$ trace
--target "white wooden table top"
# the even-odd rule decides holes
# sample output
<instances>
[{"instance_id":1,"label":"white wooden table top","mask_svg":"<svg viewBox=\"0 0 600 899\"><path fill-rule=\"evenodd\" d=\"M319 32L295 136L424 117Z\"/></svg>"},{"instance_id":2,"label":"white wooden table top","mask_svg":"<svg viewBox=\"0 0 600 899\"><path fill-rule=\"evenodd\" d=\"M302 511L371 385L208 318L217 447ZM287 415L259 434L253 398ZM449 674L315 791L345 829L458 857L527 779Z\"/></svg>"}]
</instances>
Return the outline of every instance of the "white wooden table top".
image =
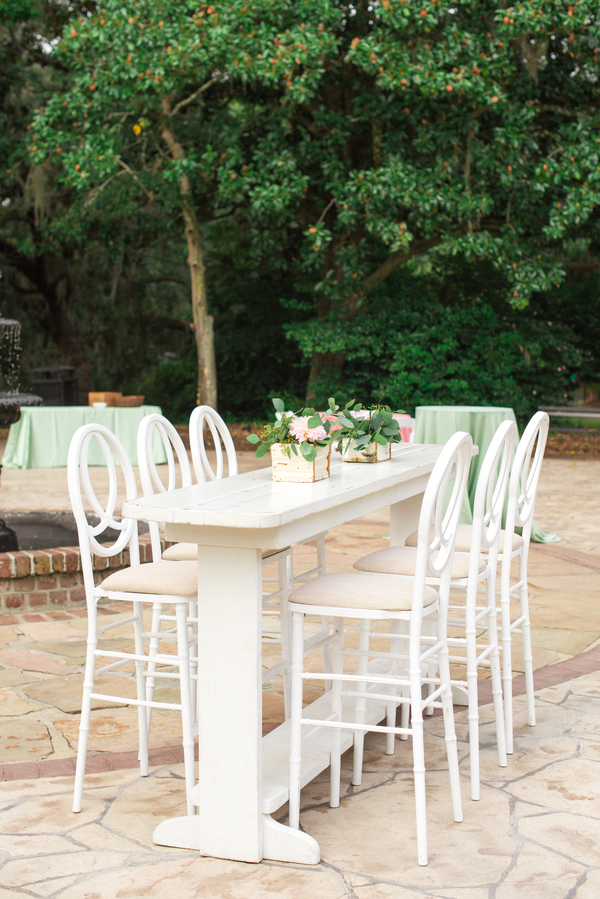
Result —
<instances>
[{"instance_id":1,"label":"white wooden table top","mask_svg":"<svg viewBox=\"0 0 600 899\"><path fill-rule=\"evenodd\" d=\"M336 453L332 457L330 478L308 484L275 482L271 481L271 469L267 468L220 480L125 502L122 515L132 518L176 524L247 529L270 529L284 526L311 515L359 500L363 497L379 494L431 472L442 449L440 445L401 444L393 447L391 460L374 464L342 463Z\"/></svg>"}]
</instances>

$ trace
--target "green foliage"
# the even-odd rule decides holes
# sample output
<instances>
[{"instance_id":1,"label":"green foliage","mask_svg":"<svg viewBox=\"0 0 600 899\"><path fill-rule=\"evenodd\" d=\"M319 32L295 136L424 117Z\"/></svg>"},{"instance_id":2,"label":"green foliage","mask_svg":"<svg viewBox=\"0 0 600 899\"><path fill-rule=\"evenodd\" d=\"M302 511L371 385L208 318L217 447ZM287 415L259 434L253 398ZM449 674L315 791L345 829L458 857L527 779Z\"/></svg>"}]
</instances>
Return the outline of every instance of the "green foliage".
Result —
<instances>
[{"instance_id":1,"label":"green foliage","mask_svg":"<svg viewBox=\"0 0 600 899\"><path fill-rule=\"evenodd\" d=\"M462 281L457 284L456 273L419 275L399 271L374 295L371 314L360 316L350 322L339 322L325 333L313 322L289 330L308 358L316 351L342 353L346 359L344 381L322 381L315 402L317 406L325 403L328 393L343 389L346 395L359 395L376 404L386 397L392 406L401 406L412 412L418 404L511 405L521 419L541 405L565 402L573 388L573 380L587 363L588 354L580 348L581 341L569 327L556 320L544 319L535 307L519 312L498 298L503 291L490 292L491 305L479 297L468 296L468 270L462 269ZM453 285L455 305L445 306L437 295L448 293L446 285Z\"/></svg>"},{"instance_id":2,"label":"green foliage","mask_svg":"<svg viewBox=\"0 0 600 899\"><path fill-rule=\"evenodd\" d=\"M337 422L342 427L336 430L336 437L340 439L341 453L345 453L351 447L351 441L355 450L365 450L368 445L375 442L383 446L393 443L402 442L398 420L394 419L392 409L386 405L379 404L366 411L361 403L355 404L353 399L347 403L341 413L337 415ZM329 402L330 410L332 407L332 398Z\"/></svg>"},{"instance_id":3,"label":"green foliage","mask_svg":"<svg viewBox=\"0 0 600 899\"><path fill-rule=\"evenodd\" d=\"M305 408L296 413L286 411L285 404L281 398L277 397L272 400L276 415L275 422L266 424L259 435L251 434L247 437L249 443L258 444L255 454L257 458L263 457L274 444L280 444L284 452L288 454L300 455L309 462L317 457L317 447L329 445L336 435L330 433L331 421L322 418L312 407Z\"/></svg>"}]
</instances>

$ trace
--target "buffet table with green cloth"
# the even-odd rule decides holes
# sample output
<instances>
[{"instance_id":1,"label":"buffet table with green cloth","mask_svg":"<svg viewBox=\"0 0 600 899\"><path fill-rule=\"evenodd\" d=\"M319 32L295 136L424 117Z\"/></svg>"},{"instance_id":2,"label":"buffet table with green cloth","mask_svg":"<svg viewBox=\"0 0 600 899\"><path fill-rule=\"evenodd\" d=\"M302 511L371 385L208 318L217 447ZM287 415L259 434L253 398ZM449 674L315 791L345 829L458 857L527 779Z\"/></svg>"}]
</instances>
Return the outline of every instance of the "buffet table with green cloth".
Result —
<instances>
[{"instance_id":1,"label":"buffet table with green cloth","mask_svg":"<svg viewBox=\"0 0 600 899\"><path fill-rule=\"evenodd\" d=\"M513 409L508 407L462 406L418 406L415 411L415 443L434 444L445 444L450 437L459 430L471 434L474 444L479 447L479 454L472 459L467 489L460 521L468 524L472 524L472 505L474 501L478 477L486 452L497 429L504 420L516 421ZM557 535L545 533L533 522L531 538L533 542L543 543L556 542L561 539Z\"/></svg>"},{"instance_id":2,"label":"buffet table with green cloth","mask_svg":"<svg viewBox=\"0 0 600 899\"><path fill-rule=\"evenodd\" d=\"M161 414L161 407L152 405L145 405L138 407L116 407L96 408L89 406L22 407L20 420L11 426L3 458L2 465L8 469L51 468L66 467L70 441L76 430L84 424L97 423L107 426L122 443L133 465L137 465L137 432L139 424L145 416L154 413ZM90 465L104 465L104 458L94 440L90 448ZM166 456L161 440L156 440L154 447L155 461L159 464L166 462Z\"/></svg>"}]
</instances>

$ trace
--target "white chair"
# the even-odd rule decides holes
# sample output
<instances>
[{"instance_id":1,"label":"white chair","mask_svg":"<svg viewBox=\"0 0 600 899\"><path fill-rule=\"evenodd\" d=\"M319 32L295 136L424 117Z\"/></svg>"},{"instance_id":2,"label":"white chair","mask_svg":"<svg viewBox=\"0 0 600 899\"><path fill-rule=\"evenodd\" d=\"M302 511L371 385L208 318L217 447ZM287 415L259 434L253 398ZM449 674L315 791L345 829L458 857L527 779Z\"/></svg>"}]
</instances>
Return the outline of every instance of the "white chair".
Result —
<instances>
[{"instance_id":1,"label":"white chair","mask_svg":"<svg viewBox=\"0 0 600 899\"><path fill-rule=\"evenodd\" d=\"M191 467L185 446L177 430L164 416L154 413L143 418L138 428L137 439L138 468L143 495L148 496L173 490L179 487L189 487L192 483ZM160 640L175 636L177 630L173 628L174 616L163 614L162 604L156 601L153 605L151 630L143 635L150 638L148 654L152 659L158 653ZM162 540L158 522L148 522L150 535L153 561L159 561L162 557ZM161 477L155 462L154 444L157 439L161 442L167 459L166 484ZM150 702L154 698L156 666L152 660L148 665L146 685L146 697ZM194 722L196 718L195 687L196 683L197 659L192 655L190 661L192 707ZM188 619L194 641L189 647L196 645L197 611L195 597L190 604ZM150 706L147 717L148 733L151 725L152 709ZM170 624L168 630L162 631L161 625L164 620Z\"/></svg>"},{"instance_id":2,"label":"white chair","mask_svg":"<svg viewBox=\"0 0 600 899\"><path fill-rule=\"evenodd\" d=\"M442 706L454 820L463 820L446 629L446 625L455 536L470 465L472 440L469 434L456 433L442 450L425 490L419 524L419 541L413 580L375 575L333 574L315 578L295 591L290 599L293 622L292 649L292 696L289 807L289 826L299 828L300 789L304 782L302 768L302 726L332 728L330 806L339 806L341 730L354 730L354 767L352 783L361 783L364 732L371 731L388 734L412 734L418 859L420 865L427 865L427 843L423 711L433 705ZM302 681L326 677L324 672L303 672L303 624L307 613L335 617L331 637L333 654L331 713L325 720L302 717ZM344 674L342 663L343 617L361 619L359 650L345 650L359 657L357 673ZM391 652L369 652L370 619L404 621L409 624L409 634L390 633L376 635L390 639ZM431 681L422 673L432 655L436 657L440 673L439 684L423 699L421 689ZM398 705L410 703L412 715L411 727L394 725ZM436 619L436 638L423 640L422 624L433 615ZM451 479L455 479L446 513L444 511L447 489ZM430 576L439 578L439 589L426 584ZM408 640L408 652L394 649L403 640ZM408 658L408 675L398 669ZM385 714L386 726L376 724Z\"/></svg>"},{"instance_id":3,"label":"white chair","mask_svg":"<svg viewBox=\"0 0 600 899\"><path fill-rule=\"evenodd\" d=\"M138 430L137 444L140 478L145 496L181 487L192 486L191 468L185 446L175 427L162 415L152 414L141 420ZM198 407L195 411L209 410L212 414L203 413L202 430L205 419L218 449L216 471L212 470L203 442L191 441L192 455L201 472L207 471L210 480L220 480L224 474L224 456L219 439L223 440L229 475L237 474L237 462L233 442L224 421L208 407ZM287 563L291 555L291 548L278 551L264 551L262 565L278 564L278 578L264 578L278 583L278 590L263 594L263 615L278 616L281 608L287 608L287 599L290 588L290 574ZM280 629L263 628L265 642L273 643L280 639L282 646L282 659L263 670L263 684L281 674L284 682L284 699L286 718L289 714L289 638L287 617L283 616ZM163 560L174 562L192 562L197 560L197 544L175 543L162 552ZM158 639L167 636L166 632L161 633L161 621L170 620L170 616L165 616L157 603L154 612L149 655L158 650ZM166 453L168 469L166 483L161 478L154 461L153 444L156 435L161 439ZM161 544L159 526L155 523L149 523L152 543L153 558L161 559ZM153 697L154 679L151 665L148 675L148 699ZM197 659L192 659L192 678L195 672ZM195 609L191 609L191 621L196 624ZM198 482L204 483L206 479L203 473ZM194 680L191 694L195 697ZM180 474L177 479L177 462Z\"/></svg>"},{"instance_id":4,"label":"white chair","mask_svg":"<svg viewBox=\"0 0 600 899\"><path fill-rule=\"evenodd\" d=\"M188 815L196 812L189 795L195 783L188 636L188 607L197 594L197 573L195 564L182 565L162 561L140 564L137 522L130 519L119 520L115 517L118 489L117 461L124 479L126 499L135 499L137 494L133 468L122 445L109 429L99 424L91 424L79 428L72 438L68 458L68 487L78 531L88 616L87 650L74 793L73 811L80 812L81 806L92 698L138 706L140 774L148 776L148 743L146 710L150 708L167 708L181 711L187 805ZM177 655L162 656L157 652L151 659L144 651L143 610L146 603L172 603L176 609ZM135 652L131 653L98 649L98 637L112 626L97 627L97 604L104 599L114 602L133 603L133 615L112 625L120 627L127 623L133 623ZM146 697L144 680L149 662L155 665L177 666L180 685L180 703L150 702ZM137 691L137 699L94 693L94 674L135 663ZM89 447L92 440L97 442L105 459L108 482L107 501L102 505L91 483L88 468ZM109 558L129 552L129 566L111 574L98 585L94 583L92 555ZM83 497L101 521L95 527L87 523ZM107 528L118 531L118 537L111 543L102 541ZM94 672L96 659L105 657L116 660Z\"/></svg>"},{"instance_id":5,"label":"white chair","mask_svg":"<svg viewBox=\"0 0 600 899\"><path fill-rule=\"evenodd\" d=\"M224 475L224 461L226 457L229 476L237 474L238 468L235 446L226 424L222 418L211 406L197 406L190 415L189 436L194 470L198 484L208 480L220 480ZM266 582L278 582L279 589L263 596L263 612L270 615L279 614L281 639L284 657L281 661L289 660L290 654L287 618L280 613L287 607L287 596L290 589L326 571L324 532L297 545L316 544L317 564L308 570L295 574L293 562L293 547L286 549L287 575L285 590L284 583L283 566L280 565L278 578L264 578ZM286 717L289 717L288 683L290 670L278 664L266 670L263 675L265 681L283 672L286 709ZM313 646L321 641L328 632L328 622L323 620L319 631L306 640L306 652L310 652ZM205 446L205 426L210 430L216 454L216 469L211 465ZM276 554L267 551L263 564L269 564L282 558L281 553ZM330 667L329 643L323 648L325 669ZM277 631L271 631L272 636L277 638ZM279 600L279 610L274 603ZM173 554L165 557L174 558ZM326 681L327 688L331 685Z\"/></svg>"},{"instance_id":6,"label":"white chair","mask_svg":"<svg viewBox=\"0 0 600 899\"><path fill-rule=\"evenodd\" d=\"M451 587L466 590L465 603L459 604L454 599L450 606L449 626L465 629L465 637L448 637L449 648L457 654L450 655L450 662L466 666L466 680L453 679L452 686L467 693L470 749L471 799L480 799L479 755L478 668L486 664L491 667L492 691L494 702L499 766L507 766L502 689L496 619L496 596L495 592L498 550L503 512L517 435L516 425L507 419L498 429L491 442L482 464L477 483L473 514L473 524L470 528L471 543L468 552L455 552L452 573ZM368 554L353 565L358 571L385 576L393 575L406 579L414 577L418 549L411 534L411 545L390 547ZM485 580L485 605L477 606L478 589ZM486 553L487 565L481 558L482 551ZM428 578L427 583L435 585L436 579Z\"/></svg>"},{"instance_id":7,"label":"white chair","mask_svg":"<svg viewBox=\"0 0 600 899\"><path fill-rule=\"evenodd\" d=\"M532 651L528 597L527 564L536 495L549 428L549 415L544 412L538 412L532 417L523 434L516 451L511 473L503 544L501 548L501 587L500 591L503 682L507 753L513 754L512 661L511 648L511 634L519 629L522 634L523 654L528 716L528 723L531 727L536 725ZM520 615L511 622L510 597L519 597ZM511 561L519 557L518 581L511 583ZM516 528L522 528L521 536L515 533Z\"/></svg>"},{"instance_id":8,"label":"white chair","mask_svg":"<svg viewBox=\"0 0 600 899\"><path fill-rule=\"evenodd\" d=\"M498 560L501 564L500 606L497 611L501 612L501 637L506 744L507 754L513 754L512 675L511 636L513 631L521 629L523 642L523 653L529 726L535 726L535 704L528 600L527 565L536 494L549 427L549 415L544 412L537 412L532 418L524 431L516 451L511 470L504 528L500 533ZM460 524L457 531L456 552L468 552L472 542L472 525ZM510 612L510 599L518 595L520 603L520 616L511 623ZM519 573L517 581L511 585L511 565L514 558L519 558ZM413 532L406 540L406 545L416 545L417 532ZM522 528L522 535L517 534L514 528Z\"/></svg>"}]
</instances>

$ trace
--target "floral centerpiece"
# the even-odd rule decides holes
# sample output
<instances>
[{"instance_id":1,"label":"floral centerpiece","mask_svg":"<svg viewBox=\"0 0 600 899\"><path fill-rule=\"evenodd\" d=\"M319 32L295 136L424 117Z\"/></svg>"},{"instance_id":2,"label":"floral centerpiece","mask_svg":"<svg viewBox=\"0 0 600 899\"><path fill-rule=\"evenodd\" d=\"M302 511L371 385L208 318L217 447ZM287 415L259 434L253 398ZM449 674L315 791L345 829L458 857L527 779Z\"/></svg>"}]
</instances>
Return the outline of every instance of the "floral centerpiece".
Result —
<instances>
[{"instance_id":1,"label":"floral centerpiece","mask_svg":"<svg viewBox=\"0 0 600 899\"><path fill-rule=\"evenodd\" d=\"M402 442L399 422L393 417L394 413L390 406L379 403L367 410L363 405L350 400L341 411L334 401L330 400L330 412L335 415L339 426L335 432L335 437L339 439L339 447L343 461L366 462L374 462L383 461L391 457L391 444Z\"/></svg>"},{"instance_id":2,"label":"floral centerpiece","mask_svg":"<svg viewBox=\"0 0 600 899\"><path fill-rule=\"evenodd\" d=\"M273 402L276 414L276 421L265 425L259 435L253 434L248 435L247 439L250 443L258 444L255 454L258 458L263 457L270 449L272 458L272 480L303 481L314 481L329 477L329 466L331 443L334 438L330 432L331 422L322 417L310 406L297 412L286 411L282 399L274 397Z\"/></svg>"}]
</instances>

